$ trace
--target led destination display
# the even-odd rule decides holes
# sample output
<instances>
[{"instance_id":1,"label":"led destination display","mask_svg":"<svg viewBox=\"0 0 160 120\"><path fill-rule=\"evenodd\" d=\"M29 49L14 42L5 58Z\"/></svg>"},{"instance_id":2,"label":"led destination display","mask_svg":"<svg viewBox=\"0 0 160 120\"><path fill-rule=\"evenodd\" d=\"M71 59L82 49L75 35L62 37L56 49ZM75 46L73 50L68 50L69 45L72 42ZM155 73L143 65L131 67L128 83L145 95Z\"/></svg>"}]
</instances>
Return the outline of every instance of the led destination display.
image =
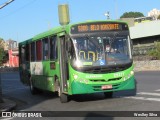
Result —
<instances>
[{"instance_id":1,"label":"led destination display","mask_svg":"<svg viewBox=\"0 0 160 120\"><path fill-rule=\"evenodd\" d=\"M81 24L72 26L71 33L74 34L78 33L91 32L106 31L113 31L124 30L128 30L128 26L124 25L126 24L112 23L97 23L99 24L95 23L97 24L91 23L87 24Z\"/></svg>"}]
</instances>

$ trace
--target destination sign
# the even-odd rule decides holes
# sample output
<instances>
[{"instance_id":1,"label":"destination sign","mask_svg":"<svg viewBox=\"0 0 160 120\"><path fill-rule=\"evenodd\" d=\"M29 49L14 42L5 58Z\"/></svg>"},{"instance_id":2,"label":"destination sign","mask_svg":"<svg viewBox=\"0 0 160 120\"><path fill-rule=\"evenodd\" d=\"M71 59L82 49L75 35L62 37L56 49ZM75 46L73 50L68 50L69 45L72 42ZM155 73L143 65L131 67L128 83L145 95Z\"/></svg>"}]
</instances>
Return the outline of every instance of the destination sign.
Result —
<instances>
[{"instance_id":1,"label":"destination sign","mask_svg":"<svg viewBox=\"0 0 160 120\"><path fill-rule=\"evenodd\" d=\"M80 33L91 32L106 31L114 31L123 30L127 30L128 28L126 24L112 23L92 23L88 24L83 24L72 26L71 31L72 34Z\"/></svg>"}]
</instances>

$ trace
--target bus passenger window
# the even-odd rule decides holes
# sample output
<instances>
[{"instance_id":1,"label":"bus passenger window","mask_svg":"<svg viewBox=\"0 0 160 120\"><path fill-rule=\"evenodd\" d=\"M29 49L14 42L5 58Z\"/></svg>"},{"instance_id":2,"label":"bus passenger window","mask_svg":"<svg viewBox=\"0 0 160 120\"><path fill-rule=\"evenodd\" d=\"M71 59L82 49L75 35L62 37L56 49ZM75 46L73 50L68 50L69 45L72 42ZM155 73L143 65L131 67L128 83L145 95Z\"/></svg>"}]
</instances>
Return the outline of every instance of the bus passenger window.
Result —
<instances>
[{"instance_id":1,"label":"bus passenger window","mask_svg":"<svg viewBox=\"0 0 160 120\"><path fill-rule=\"evenodd\" d=\"M21 63L24 63L25 61L25 46L22 46L21 49Z\"/></svg>"},{"instance_id":2,"label":"bus passenger window","mask_svg":"<svg viewBox=\"0 0 160 120\"><path fill-rule=\"evenodd\" d=\"M58 37L54 36L50 38L50 60L54 60L58 58L57 49L58 49L57 46L57 38Z\"/></svg>"},{"instance_id":3,"label":"bus passenger window","mask_svg":"<svg viewBox=\"0 0 160 120\"><path fill-rule=\"evenodd\" d=\"M34 42L32 43L31 44L31 61L35 61L35 42Z\"/></svg>"},{"instance_id":4,"label":"bus passenger window","mask_svg":"<svg viewBox=\"0 0 160 120\"><path fill-rule=\"evenodd\" d=\"M42 41L40 40L36 42L36 57L37 59L35 60L40 61L42 60Z\"/></svg>"},{"instance_id":5,"label":"bus passenger window","mask_svg":"<svg viewBox=\"0 0 160 120\"><path fill-rule=\"evenodd\" d=\"M48 60L49 58L49 49L48 38L45 38L43 41L43 60Z\"/></svg>"},{"instance_id":6,"label":"bus passenger window","mask_svg":"<svg viewBox=\"0 0 160 120\"><path fill-rule=\"evenodd\" d=\"M28 43L26 46L26 54L25 52L26 56L26 61L30 61L30 45Z\"/></svg>"}]
</instances>

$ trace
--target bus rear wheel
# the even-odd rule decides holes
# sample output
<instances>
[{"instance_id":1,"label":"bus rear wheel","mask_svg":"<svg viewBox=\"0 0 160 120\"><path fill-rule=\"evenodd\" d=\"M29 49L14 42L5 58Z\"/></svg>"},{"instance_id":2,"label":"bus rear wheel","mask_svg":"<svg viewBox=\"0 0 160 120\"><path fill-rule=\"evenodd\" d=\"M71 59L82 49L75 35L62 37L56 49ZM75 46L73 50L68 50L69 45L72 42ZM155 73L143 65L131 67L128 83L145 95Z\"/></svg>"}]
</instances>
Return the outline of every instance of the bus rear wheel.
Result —
<instances>
[{"instance_id":1,"label":"bus rear wheel","mask_svg":"<svg viewBox=\"0 0 160 120\"><path fill-rule=\"evenodd\" d=\"M39 91L39 90L33 86L33 83L31 77L30 78L30 90L32 95L34 95L40 92Z\"/></svg>"},{"instance_id":2,"label":"bus rear wheel","mask_svg":"<svg viewBox=\"0 0 160 120\"><path fill-rule=\"evenodd\" d=\"M104 92L105 98L112 98L113 96L113 92Z\"/></svg>"}]
</instances>

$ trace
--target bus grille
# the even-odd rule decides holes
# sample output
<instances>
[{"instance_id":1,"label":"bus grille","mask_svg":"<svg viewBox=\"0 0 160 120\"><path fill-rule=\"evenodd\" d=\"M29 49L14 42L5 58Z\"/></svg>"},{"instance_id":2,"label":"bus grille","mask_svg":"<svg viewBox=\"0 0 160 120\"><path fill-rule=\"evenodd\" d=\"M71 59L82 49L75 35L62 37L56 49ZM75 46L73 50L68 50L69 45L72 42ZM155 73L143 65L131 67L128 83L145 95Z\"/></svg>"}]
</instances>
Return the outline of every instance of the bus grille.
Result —
<instances>
[{"instance_id":1,"label":"bus grille","mask_svg":"<svg viewBox=\"0 0 160 120\"><path fill-rule=\"evenodd\" d=\"M107 80L103 79L93 80L90 79L91 82L108 82L120 80L122 77L118 77L120 78L112 78Z\"/></svg>"},{"instance_id":2,"label":"bus grille","mask_svg":"<svg viewBox=\"0 0 160 120\"><path fill-rule=\"evenodd\" d=\"M123 77L118 77L120 78L113 78L108 80L109 82L112 81L116 81L121 79Z\"/></svg>"},{"instance_id":3,"label":"bus grille","mask_svg":"<svg viewBox=\"0 0 160 120\"><path fill-rule=\"evenodd\" d=\"M82 72L88 73L99 74L113 73L117 72L122 71L128 68L129 67L124 66L122 67L108 68L97 68L90 70L86 70Z\"/></svg>"}]
</instances>

